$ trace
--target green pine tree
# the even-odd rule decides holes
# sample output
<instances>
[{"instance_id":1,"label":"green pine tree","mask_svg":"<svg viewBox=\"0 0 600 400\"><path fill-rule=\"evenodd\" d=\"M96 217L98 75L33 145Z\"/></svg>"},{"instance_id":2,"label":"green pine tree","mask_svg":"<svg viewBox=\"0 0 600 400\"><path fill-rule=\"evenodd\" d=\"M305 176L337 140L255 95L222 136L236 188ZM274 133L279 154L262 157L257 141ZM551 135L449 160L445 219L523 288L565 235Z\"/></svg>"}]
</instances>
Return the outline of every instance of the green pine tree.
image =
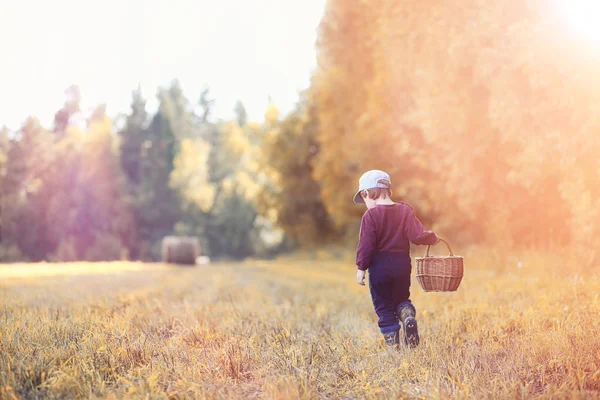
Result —
<instances>
[{"instance_id":1,"label":"green pine tree","mask_svg":"<svg viewBox=\"0 0 600 400\"><path fill-rule=\"evenodd\" d=\"M145 259L158 259L160 251L159 246L160 240L165 236L172 233L175 223L179 220L181 203L177 193L169 185L177 144L176 138L165 110L166 106L164 97L159 96L161 102L159 110L154 116L145 133L145 140L142 147L140 186L139 192L134 202L137 211L139 235L141 246L140 256Z\"/></svg>"}]
</instances>

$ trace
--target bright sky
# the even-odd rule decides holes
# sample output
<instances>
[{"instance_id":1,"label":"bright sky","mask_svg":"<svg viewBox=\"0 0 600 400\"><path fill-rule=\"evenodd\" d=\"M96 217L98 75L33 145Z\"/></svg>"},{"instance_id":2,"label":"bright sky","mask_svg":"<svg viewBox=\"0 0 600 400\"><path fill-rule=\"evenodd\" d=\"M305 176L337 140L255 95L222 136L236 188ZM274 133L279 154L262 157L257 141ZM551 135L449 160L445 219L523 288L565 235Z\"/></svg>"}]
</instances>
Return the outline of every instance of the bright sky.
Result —
<instances>
[{"instance_id":1,"label":"bright sky","mask_svg":"<svg viewBox=\"0 0 600 400\"><path fill-rule=\"evenodd\" d=\"M582 39L595 42L600 42L600 25L597 20L600 16L600 2L597 0L555 0L560 12L564 16L566 21L570 24L570 28L581 35Z\"/></svg>"},{"instance_id":2,"label":"bright sky","mask_svg":"<svg viewBox=\"0 0 600 400\"><path fill-rule=\"evenodd\" d=\"M0 0L0 126L6 125L11 129L17 129L28 115L35 115L49 128L54 114L62 105L65 99L64 90L71 84L80 85L85 111L100 103L106 103L109 116L129 110L132 90L140 83L150 111L156 108L155 93L159 86L168 85L174 77L179 79L189 100L195 103L206 84L216 100L215 113L217 117L230 118L236 100L243 100L251 119L261 119L269 94L282 111L288 111L296 103L298 91L308 87L310 74L315 65L315 51L316 29L323 12L325 0L105 0L101 2L82 0Z\"/></svg>"}]
</instances>

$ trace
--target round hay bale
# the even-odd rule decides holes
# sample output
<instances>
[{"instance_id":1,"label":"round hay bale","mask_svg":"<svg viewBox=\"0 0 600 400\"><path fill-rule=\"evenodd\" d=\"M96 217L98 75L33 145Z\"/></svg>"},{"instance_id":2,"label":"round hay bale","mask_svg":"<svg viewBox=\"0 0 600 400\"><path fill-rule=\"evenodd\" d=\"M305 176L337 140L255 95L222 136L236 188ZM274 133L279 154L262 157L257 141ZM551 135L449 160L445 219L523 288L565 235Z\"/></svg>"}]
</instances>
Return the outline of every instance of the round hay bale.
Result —
<instances>
[{"instance_id":1,"label":"round hay bale","mask_svg":"<svg viewBox=\"0 0 600 400\"><path fill-rule=\"evenodd\" d=\"M194 237L188 237L168 236L163 238L161 250L162 250L162 261L166 263L188 265L196 265L196 260L200 253L200 249L199 240Z\"/></svg>"}]
</instances>

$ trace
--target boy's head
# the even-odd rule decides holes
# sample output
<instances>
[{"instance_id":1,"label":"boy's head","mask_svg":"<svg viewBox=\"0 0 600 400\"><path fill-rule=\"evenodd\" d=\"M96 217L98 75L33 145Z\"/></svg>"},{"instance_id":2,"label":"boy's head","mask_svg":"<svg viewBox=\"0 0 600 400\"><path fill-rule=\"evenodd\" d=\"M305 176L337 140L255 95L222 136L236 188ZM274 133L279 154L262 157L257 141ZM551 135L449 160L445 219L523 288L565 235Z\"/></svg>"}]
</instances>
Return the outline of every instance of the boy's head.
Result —
<instances>
[{"instance_id":1,"label":"boy's head","mask_svg":"<svg viewBox=\"0 0 600 400\"><path fill-rule=\"evenodd\" d=\"M386 172L379 170L371 170L364 173L359 180L359 188L353 199L354 203L367 203L367 207L371 202L381 198L390 197L391 195L390 184L391 186L391 180L389 176Z\"/></svg>"}]
</instances>

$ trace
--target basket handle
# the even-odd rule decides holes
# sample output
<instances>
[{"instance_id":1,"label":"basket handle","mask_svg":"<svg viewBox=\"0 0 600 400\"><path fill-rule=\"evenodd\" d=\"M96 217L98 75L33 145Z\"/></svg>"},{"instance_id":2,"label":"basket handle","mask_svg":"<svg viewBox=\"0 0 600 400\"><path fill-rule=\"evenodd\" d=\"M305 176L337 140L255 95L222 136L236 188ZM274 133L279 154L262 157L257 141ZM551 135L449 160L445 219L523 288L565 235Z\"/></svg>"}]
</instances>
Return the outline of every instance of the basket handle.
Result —
<instances>
[{"instance_id":1,"label":"basket handle","mask_svg":"<svg viewBox=\"0 0 600 400\"><path fill-rule=\"evenodd\" d=\"M454 255L449 245L444 239L440 238L439 239L440 241L445 243L448 249L449 253L450 256L454 256ZM429 253L431 245L428 245L426 251L425 257L429 257Z\"/></svg>"}]
</instances>

